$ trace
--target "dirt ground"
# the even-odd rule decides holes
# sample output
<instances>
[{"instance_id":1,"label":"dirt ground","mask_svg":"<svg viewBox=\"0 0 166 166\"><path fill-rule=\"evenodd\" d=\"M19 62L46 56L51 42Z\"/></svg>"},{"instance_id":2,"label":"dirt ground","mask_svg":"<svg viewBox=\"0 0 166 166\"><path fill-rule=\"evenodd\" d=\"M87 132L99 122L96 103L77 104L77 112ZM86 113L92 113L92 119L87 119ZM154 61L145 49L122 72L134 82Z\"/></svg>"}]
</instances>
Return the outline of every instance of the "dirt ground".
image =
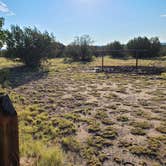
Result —
<instances>
[{"instance_id":1,"label":"dirt ground","mask_svg":"<svg viewBox=\"0 0 166 166\"><path fill-rule=\"evenodd\" d=\"M73 165L92 165L112 166L116 165L135 166L162 166L166 165L166 80L159 75L112 74L96 73L87 73L84 69L83 65L70 65L62 66L50 63L48 71L41 76L41 73L23 73L17 74L13 73L12 88L7 90L22 97L22 101L20 98L21 103L28 106L32 106L36 105L40 110L36 116L31 115L31 120L26 119L28 125L34 129L34 121L39 118L43 121L45 120L48 127L52 127L58 129L56 138L47 138L47 142L51 143L53 139L57 140L64 150L66 154L73 156L66 159ZM36 136L32 130L33 139L44 139L42 135L53 135L47 131L45 134L45 129L39 128L37 130L42 136ZM43 112L47 112L47 119L43 118ZM17 107L20 104L16 101ZM23 131L20 132L23 136ZM41 112L42 116L39 116Z\"/></svg>"}]
</instances>

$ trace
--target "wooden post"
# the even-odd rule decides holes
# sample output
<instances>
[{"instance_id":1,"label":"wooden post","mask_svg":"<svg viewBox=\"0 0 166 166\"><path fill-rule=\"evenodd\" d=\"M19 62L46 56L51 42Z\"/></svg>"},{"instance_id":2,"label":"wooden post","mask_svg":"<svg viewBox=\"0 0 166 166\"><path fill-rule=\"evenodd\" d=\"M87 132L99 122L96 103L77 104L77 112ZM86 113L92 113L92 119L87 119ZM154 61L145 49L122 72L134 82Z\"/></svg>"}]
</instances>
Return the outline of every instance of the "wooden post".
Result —
<instances>
[{"instance_id":1,"label":"wooden post","mask_svg":"<svg viewBox=\"0 0 166 166\"><path fill-rule=\"evenodd\" d=\"M8 96L9 95L0 95L0 166L19 166L19 149L18 132L18 121L17 114Z\"/></svg>"},{"instance_id":2,"label":"wooden post","mask_svg":"<svg viewBox=\"0 0 166 166\"><path fill-rule=\"evenodd\" d=\"M138 52L136 50L136 69L138 69L138 61L139 57L138 56Z\"/></svg>"},{"instance_id":3,"label":"wooden post","mask_svg":"<svg viewBox=\"0 0 166 166\"><path fill-rule=\"evenodd\" d=\"M104 70L104 55L102 53L102 73Z\"/></svg>"}]
</instances>

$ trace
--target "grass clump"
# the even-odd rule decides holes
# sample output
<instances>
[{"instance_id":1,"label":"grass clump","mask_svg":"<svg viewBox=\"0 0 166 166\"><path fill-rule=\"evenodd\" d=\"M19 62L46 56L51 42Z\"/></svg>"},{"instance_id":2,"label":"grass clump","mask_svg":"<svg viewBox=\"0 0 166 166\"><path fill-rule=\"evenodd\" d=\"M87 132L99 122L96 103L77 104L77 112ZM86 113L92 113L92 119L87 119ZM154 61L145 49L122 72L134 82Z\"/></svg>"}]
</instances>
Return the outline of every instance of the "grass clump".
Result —
<instances>
[{"instance_id":1,"label":"grass clump","mask_svg":"<svg viewBox=\"0 0 166 166\"><path fill-rule=\"evenodd\" d=\"M95 121L94 122L90 122L90 125L88 127L88 132L91 133L96 133L100 131L101 129L100 128L100 124Z\"/></svg>"},{"instance_id":2,"label":"grass clump","mask_svg":"<svg viewBox=\"0 0 166 166\"><path fill-rule=\"evenodd\" d=\"M63 117L69 120L72 120L74 122L79 122L81 118L82 117L78 114L74 113L69 113L64 115L63 116Z\"/></svg>"},{"instance_id":3,"label":"grass clump","mask_svg":"<svg viewBox=\"0 0 166 166\"><path fill-rule=\"evenodd\" d=\"M130 119L126 116L120 116L116 118L118 119L117 120L122 122L126 122Z\"/></svg>"},{"instance_id":4,"label":"grass clump","mask_svg":"<svg viewBox=\"0 0 166 166\"><path fill-rule=\"evenodd\" d=\"M108 118L104 118L104 120L103 118L101 122L106 125L113 125L114 123L112 120Z\"/></svg>"},{"instance_id":5,"label":"grass clump","mask_svg":"<svg viewBox=\"0 0 166 166\"><path fill-rule=\"evenodd\" d=\"M130 142L126 140L121 140L118 142L118 146L121 147L128 147L132 146L132 142Z\"/></svg>"},{"instance_id":6,"label":"grass clump","mask_svg":"<svg viewBox=\"0 0 166 166\"><path fill-rule=\"evenodd\" d=\"M142 121L144 122L132 122L131 125L137 128L146 129L150 129L151 128L151 124L150 124L146 121Z\"/></svg>"},{"instance_id":7,"label":"grass clump","mask_svg":"<svg viewBox=\"0 0 166 166\"><path fill-rule=\"evenodd\" d=\"M156 157L156 153L154 153L149 149L147 147L135 145L135 146L130 147L130 152L133 154L140 156L144 156L145 155L150 156L154 155L153 156L155 155Z\"/></svg>"},{"instance_id":8,"label":"grass clump","mask_svg":"<svg viewBox=\"0 0 166 166\"><path fill-rule=\"evenodd\" d=\"M166 134L166 124L163 124L159 126L155 129L158 131L164 134Z\"/></svg>"},{"instance_id":9,"label":"grass clump","mask_svg":"<svg viewBox=\"0 0 166 166\"><path fill-rule=\"evenodd\" d=\"M162 79L166 79L166 73L162 73L161 76Z\"/></svg>"},{"instance_id":10,"label":"grass clump","mask_svg":"<svg viewBox=\"0 0 166 166\"><path fill-rule=\"evenodd\" d=\"M108 139L115 139L118 135L117 131L115 131L117 130L111 127L108 127L104 129L105 130L101 132L101 137Z\"/></svg>"},{"instance_id":11,"label":"grass clump","mask_svg":"<svg viewBox=\"0 0 166 166\"><path fill-rule=\"evenodd\" d=\"M65 137L67 138L63 138L61 144L62 142L62 145L63 149L67 151L78 152L80 151L80 145L78 141L73 137Z\"/></svg>"},{"instance_id":12,"label":"grass clump","mask_svg":"<svg viewBox=\"0 0 166 166\"><path fill-rule=\"evenodd\" d=\"M130 152L139 156L141 156L145 155L149 157L157 157L159 153L160 147L161 146L160 141L157 141L159 140L153 138L149 138L147 142L147 146L143 146L135 145L129 148Z\"/></svg>"},{"instance_id":13,"label":"grass clump","mask_svg":"<svg viewBox=\"0 0 166 166\"><path fill-rule=\"evenodd\" d=\"M100 155L99 151L96 150L96 148L91 147L87 146L89 147L85 147L82 154L83 158L85 158L87 161L86 165L87 164L89 166L102 166L102 162L100 161L99 156Z\"/></svg>"},{"instance_id":14,"label":"grass clump","mask_svg":"<svg viewBox=\"0 0 166 166\"><path fill-rule=\"evenodd\" d=\"M21 156L33 159L34 163L30 163L33 165L44 166L63 166L64 164L64 159L65 159L64 155L65 155L59 147L58 145L53 145L50 147L45 146L45 143L41 141L37 141L30 139L28 140L30 141L23 142L20 147Z\"/></svg>"},{"instance_id":15,"label":"grass clump","mask_svg":"<svg viewBox=\"0 0 166 166\"><path fill-rule=\"evenodd\" d=\"M131 134L136 135L142 135L140 136L146 135L145 129L144 131L142 128L137 128L139 127L131 129Z\"/></svg>"},{"instance_id":16,"label":"grass clump","mask_svg":"<svg viewBox=\"0 0 166 166\"><path fill-rule=\"evenodd\" d=\"M102 166L102 164L99 159L100 158L98 158L94 156L92 156L92 157L87 163L88 166Z\"/></svg>"},{"instance_id":17,"label":"grass clump","mask_svg":"<svg viewBox=\"0 0 166 166\"><path fill-rule=\"evenodd\" d=\"M63 166L64 164L64 157L63 157L64 155L62 151L61 152L60 148L55 147L51 147L49 148L45 148L43 152L41 154L41 159L39 159L38 164L38 166Z\"/></svg>"},{"instance_id":18,"label":"grass clump","mask_svg":"<svg viewBox=\"0 0 166 166\"><path fill-rule=\"evenodd\" d=\"M98 149L102 149L103 147L107 147L112 145L112 143L108 140L105 139L100 136L93 136L89 138L88 138L87 142L89 146L90 146L94 147Z\"/></svg>"},{"instance_id":19,"label":"grass clump","mask_svg":"<svg viewBox=\"0 0 166 166\"><path fill-rule=\"evenodd\" d=\"M3 86L1 87L5 87L4 88L9 86L10 85L9 78L9 70L7 69L2 69L4 70L0 70L0 84Z\"/></svg>"},{"instance_id":20,"label":"grass clump","mask_svg":"<svg viewBox=\"0 0 166 166\"><path fill-rule=\"evenodd\" d=\"M108 118L108 117L107 113L102 111L103 110L101 110L97 112L95 116L95 118L99 119L103 119Z\"/></svg>"},{"instance_id":21,"label":"grass clump","mask_svg":"<svg viewBox=\"0 0 166 166\"><path fill-rule=\"evenodd\" d=\"M68 135L75 134L76 130L76 128L74 124L74 123L71 122L71 121L63 119L61 119L61 121L60 119L58 123L58 127L60 130L60 134L64 135Z\"/></svg>"}]
</instances>

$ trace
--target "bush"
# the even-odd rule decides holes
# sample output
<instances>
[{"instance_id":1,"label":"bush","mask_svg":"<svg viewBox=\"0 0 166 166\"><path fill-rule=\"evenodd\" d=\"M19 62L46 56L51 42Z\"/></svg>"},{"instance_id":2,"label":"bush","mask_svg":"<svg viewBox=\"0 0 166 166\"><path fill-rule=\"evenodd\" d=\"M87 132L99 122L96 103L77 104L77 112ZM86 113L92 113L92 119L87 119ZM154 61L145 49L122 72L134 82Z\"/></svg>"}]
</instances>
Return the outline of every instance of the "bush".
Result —
<instances>
[{"instance_id":1,"label":"bush","mask_svg":"<svg viewBox=\"0 0 166 166\"><path fill-rule=\"evenodd\" d=\"M90 45L92 42L91 38L87 35L83 35L85 36L77 37L75 38L74 42L67 46L64 52L64 54L66 61L72 62L79 61L83 62L87 62L92 60L92 51Z\"/></svg>"},{"instance_id":2,"label":"bush","mask_svg":"<svg viewBox=\"0 0 166 166\"><path fill-rule=\"evenodd\" d=\"M4 18L0 17L0 51L3 46L5 42L6 36L5 30L3 28L4 22Z\"/></svg>"},{"instance_id":3,"label":"bush","mask_svg":"<svg viewBox=\"0 0 166 166\"><path fill-rule=\"evenodd\" d=\"M9 80L9 71L10 73L9 69L4 69L0 70L0 84L4 87L8 87L10 83Z\"/></svg>"},{"instance_id":4,"label":"bush","mask_svg":"<svg viewBox=\"0 0 166 166\"><path fill-rule=\"evenodd\" d=\"M114 41L114 42L107 45L108 52L109 50L111 52L111 56L114 58L120 58L124 56L124 55L121 50L123 49L123 47L119 41Z\"/></svg>"},{"instance_id":5,"label":"bush","mask_svg":"<svg viewBox=\"0 0 166 166\"><path fill-rule=\"evenodd\" d=\"M62 141L62 146L64 149L64 150L68 151L68 150L72 152L79 152L80 150L80 146L78 141L73 137L65 137L67 138L63 138Z\"/></svg>"},{"instance_id":6,"label":"bush","mask_svg":"<svg viewBox=\"0 0 166 166\"><path fill-rule=\"evenodd\" d=\"M55 46L56 44L54 36L51 33L51 35L47 32L42 33L36 28L26 28L22 29L18 26L11 26L11 30L9 31L7 31L7 38L6 42L7 46L7 51L6 56L10 58L20 58L27 66L34 67L39 67L41 64L42 60L51 56L52 56L54 49L55 51Z\"/></svg>"},{"instance_id":7,"label":"bush","mask_svg":"<svg viewBox=\"0 0 166 166\"><path fill-rule=\"evenodd\" d=\"M128 42L126 47L128 48L126 49L136 50L134 49L139 50L146 50L146 52L139 52L138 56L140 57L138 58L151 58L159 56L160 51L161 47L161 45L159 39L156 37L152 37L154 38L149 39L146 37L138 37L133 39ZM136 57L136 53L134 52L130 52L130 54L134 57Z\"/></svg>"},{"instance_id":8,"label":"bush","mask_svg":"<svg viewBox=\"0 0 166 166\"><path fill-rule=\"evenodd\" d=\"M48 147L44 145L44 143L40 141L29 140L22 144L21 145L20 149L21 151L21 156L24 157L30 158L34 158L34 162L33 165L44 166L63 166L64 164L64 154L63 152L58 145L52 145L52 147Z\"/></svg>"}]
</instances>

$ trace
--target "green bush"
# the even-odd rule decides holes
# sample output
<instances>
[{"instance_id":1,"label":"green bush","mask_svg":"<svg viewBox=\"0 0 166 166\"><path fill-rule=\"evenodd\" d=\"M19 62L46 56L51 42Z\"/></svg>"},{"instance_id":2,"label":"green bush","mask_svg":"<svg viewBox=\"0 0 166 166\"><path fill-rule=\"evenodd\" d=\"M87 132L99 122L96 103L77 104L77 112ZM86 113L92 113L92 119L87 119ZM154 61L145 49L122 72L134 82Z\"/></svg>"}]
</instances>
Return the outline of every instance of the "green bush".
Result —
<instances>
[{"instance_id":1,"label":"green bush","mask_svg":"<svg viewBox=\"0 0 166 166\"><path fill-rule=\"evenodd\" d=\"M29 139L27 141L23 142L22 143L20 147L21 155L23 157L32 158L34 159L32 164L34 165L43 166L63 166L64 164L64 154L58 145L54 145L50 147L45 146L45 144L41 141L36 141Z\"/></svg>"},{"instance_id":2,"label":"green bush","mask_svg":"<svg viewBox=\"0 0 166 166\"><path fill-rule=\"evenodd\" d=\"M119 41L115 41L107 45L107 49L111 52L111 56L114 58L120 58L124 57L124 56L123 52L122 54L123 46Z\"/></svg>"},{"instance_id":3,"label":"green bush","mask_svg":"<svg viewBox=\"0 0 166 166\"><path fill-rule=\"evenodd\" d=\"M51 35L47 32L42 33L36 28L26 28L22 29L18 26L11 26L11 30L9 31L7 31L7 41L6 39L7 49L6 56L10 58L20 58L27 66L34 67L39 67L41 64L42 60L46 58L51 57L55 54L55 49L59 48L57 47L56 47L58 43L56 43L55 38L51 33Z\"/></svg>"},{"instance_id":4,"label":"green bush","mask_svg":"<svg viewBox=\"0 0 166 166\"><path fill-rule=\"evenodd\" d=\"M41 159L39 159L38 166L62 166L64 165L63 158L63 154L61 150L59 149L61 148L55 147L50 147L52 148L48 148L43 151L42 151L41 155Z\"/></svg>"},{"instance_id":5,"label":"green bush","mask_svg":"<svg viewBox=\"0 0 166 166\"><path fill-rule=\"evenodd\" d=\"M156 57L160 55L161 48L161 44L158 38L159 37L154 37L149 39L146 37L138 37L133 39L128 42L126 47L128 48L126 49L136 50L134 49L139 50L146 50L146 53L145 51L143 52L139 52L137 55L138 56L140 57L138 58L151 58ZM130 53L133 57L137 57L136 56L136 52L130 52Z\"/></svg>"},{"instance_id":6,"label":"green bush","mask_svg":"<svg viewBox=\"0 0 166 166\"><path fill-rule=\"evenodd\" d=\"M79 152L80 150L80 146L78 141L73 137L66 137L62 139L62 147L65 149L63 150L69 151L67 150L74 152Z\"/></svg>"},{"instance_id":7,"label":"green bush","mask_svg":"<svg viewBox=\"0 0 166 166\"><path fill-rule=\"evenodd\" d=\"M10 83L8 79L9 79L9 70L7 69L2 69L4 70L0 70L0 84L5 87L9 85Z\"/></svg>"},{"instance_id":8,"label":"green bush","mask_svg":"<svg viewBox=\"0 0 166 166\"><path fill-rule=\"evenodd\" d=\"M76 61L87 62L92 60L92 53L93 55L90 45L92 42L91 38L87 35L83 35L85 36L77 37L75 38L74 42L67 46L64 52L65 60L68 62L74 62Z\"/></svg>"}]
</instances>

